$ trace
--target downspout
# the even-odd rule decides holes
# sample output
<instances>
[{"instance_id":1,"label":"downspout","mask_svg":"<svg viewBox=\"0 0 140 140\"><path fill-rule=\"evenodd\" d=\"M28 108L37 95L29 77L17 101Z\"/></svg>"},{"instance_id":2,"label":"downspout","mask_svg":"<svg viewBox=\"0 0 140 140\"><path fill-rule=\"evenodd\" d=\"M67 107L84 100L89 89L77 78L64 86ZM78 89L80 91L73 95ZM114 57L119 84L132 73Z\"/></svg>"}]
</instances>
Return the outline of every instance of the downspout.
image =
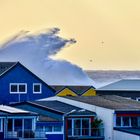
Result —
<instances>
[{"instance_id":1,"label":"downspout","mask_svg":"<svg viewBox=\"0 0 140 140\"><path fill-rule=\"evenodd\" d=\"M66 131L67 133L66 126L66 118L67 114L64 114L63 117L63 140L66 140Z\"/></svg>"},{"instance_id":2,"label":"downspout","mask_svg":"<svg viewBox=\"0 0 140 140\"><path fill-rule=\"evenodd\" d=\"M114 140L114 125L116 125L116 117L114 109L112 112L112 140Z\"/></svg>"}]
</instances>

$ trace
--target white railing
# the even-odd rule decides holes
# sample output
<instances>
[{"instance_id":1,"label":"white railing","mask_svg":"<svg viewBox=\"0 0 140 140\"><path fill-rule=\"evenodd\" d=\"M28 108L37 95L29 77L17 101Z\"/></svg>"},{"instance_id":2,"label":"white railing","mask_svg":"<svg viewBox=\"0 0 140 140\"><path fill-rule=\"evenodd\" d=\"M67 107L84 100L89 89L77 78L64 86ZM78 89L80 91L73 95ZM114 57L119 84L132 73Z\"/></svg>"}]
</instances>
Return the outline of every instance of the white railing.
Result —
<instances>
[{"instance_id":1,"label":"white railing","mask_svg":"<svg viewBox=\"0 0 140 140\"><path fill-rule=\"evenodd\" d=\"M103 137L104 135L104 128L90 128L92 129L86 128L81 128L83 129L79 128L74 128L76 129L68 129L68 136L71 136L69 137L74 136L91 136L95 137L93 136L98 137Z\"/></svg>"},{"instance_id":2,"label":"white railing","mask_svg":"<svg viewBox=\"0 0 140 140\"><path fill-rule=\"evenodd\" d=\"M6 138L45 138L46 137L46 133L43 131L37 131L27 130L21 131L23 130L20 130L16 131L8 131L6 134Z\"/></svg>"}]
</instances>

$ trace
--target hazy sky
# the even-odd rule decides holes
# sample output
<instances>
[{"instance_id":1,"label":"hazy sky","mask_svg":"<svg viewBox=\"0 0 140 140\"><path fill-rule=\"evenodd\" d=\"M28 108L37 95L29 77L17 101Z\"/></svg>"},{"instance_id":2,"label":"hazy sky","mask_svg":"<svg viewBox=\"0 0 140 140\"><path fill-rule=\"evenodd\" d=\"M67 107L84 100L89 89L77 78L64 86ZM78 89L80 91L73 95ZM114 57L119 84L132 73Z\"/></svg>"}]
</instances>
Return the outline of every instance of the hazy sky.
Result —
<instances>
[{"instance_id":1,"label":"hazy sky","mask_svg":"<svg viewBox=\"0 0 140 140\"><path fill-rule=\"evenodd\" d=\"M57 27L61 29L60 35L65 38L74 38L78 41L76 44L70 47L66 48L57 55L57 58L65 59L80 66L85 69L119 69L140 70L140 0L0 0L0 41L2 41L21 30L26 30L35 31L46 28Z\"/></svg>"}]
</instances>

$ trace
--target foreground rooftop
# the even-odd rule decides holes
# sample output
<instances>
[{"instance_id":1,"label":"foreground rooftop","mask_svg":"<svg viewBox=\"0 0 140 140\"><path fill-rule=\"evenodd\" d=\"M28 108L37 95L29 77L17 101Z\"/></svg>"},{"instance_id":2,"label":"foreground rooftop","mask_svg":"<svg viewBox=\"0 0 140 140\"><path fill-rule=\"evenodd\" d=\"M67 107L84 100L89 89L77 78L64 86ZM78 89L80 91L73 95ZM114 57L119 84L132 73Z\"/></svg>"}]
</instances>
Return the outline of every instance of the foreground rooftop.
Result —
<instances>
[{"instance_id":1,"label":"foreground rooftop","mask_svg":"<svg viewBox=\"0 0 140 140\"><path fill-rule=\"evenodd\" d=\"M111 109L118 111L140 111L140 102L130 99L129 99L122 97L114 95L98 95L100 96L95 96L87 97L89 96L83 97L85 96L74 97L70 96L72 97L68 96L62 98L65 98L81 102L97 106L106 108Z\"/></svg>"}]
</instances>

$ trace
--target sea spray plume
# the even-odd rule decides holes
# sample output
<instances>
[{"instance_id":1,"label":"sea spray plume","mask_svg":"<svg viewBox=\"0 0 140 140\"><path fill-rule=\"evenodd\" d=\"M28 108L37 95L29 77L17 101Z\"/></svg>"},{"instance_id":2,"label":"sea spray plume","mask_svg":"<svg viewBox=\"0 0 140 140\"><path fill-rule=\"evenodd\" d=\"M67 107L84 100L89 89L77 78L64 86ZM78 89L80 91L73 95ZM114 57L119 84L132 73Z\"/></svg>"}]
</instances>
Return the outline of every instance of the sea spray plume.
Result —
<instances>
[{"instance_id":1,"label":"sea spray plume","mask_svg":"<svg viewBox=\"0 0 140 140\"><path fill-rule=\"evenodd\" d=\"M60 30L57 28L53 28L48 31L39 32L34 34L27 31L22 31L16 35L8 41L1 46L0 51L0 61L19 61L34 73L36 74L45 81L49 84L53 84L74 85L90 85L94 82L90 79L88 77L82 70L82 69L77 66L70 63L64 60L55 60L51 57L55 55L60 51L60 50L67 46L76 42L74 39L65 39L61 38L58 34Z\"/></svg>"},{"instance_id":2,"label":"sea spray plume","mask_svg":"<svg viewBox=\"0 0 140 140\"><path fill-rule=\"evenodd\" d=\"M30 31L26 31L22 30L19 32L15 35L14 35L6 40L5 43L4 42L2 46L4 47L5 45L5 47L11 42L14 40L16 40L18 37L18 40L21 36L22 37L28 33ZM1 44L0 46L1 48Z\"/></svg>"}]
</instances>

